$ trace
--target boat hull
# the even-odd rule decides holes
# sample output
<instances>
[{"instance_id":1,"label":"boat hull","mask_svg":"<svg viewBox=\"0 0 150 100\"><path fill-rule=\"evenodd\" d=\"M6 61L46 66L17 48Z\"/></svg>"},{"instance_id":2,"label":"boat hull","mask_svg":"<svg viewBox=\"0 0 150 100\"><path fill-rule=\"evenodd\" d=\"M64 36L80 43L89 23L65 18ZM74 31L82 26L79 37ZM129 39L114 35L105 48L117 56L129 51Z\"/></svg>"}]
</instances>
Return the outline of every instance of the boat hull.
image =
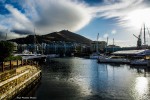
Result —
<instances>
[{"instance_id":1,"label":"boat hull","mask_svg":"<svg viewBox=\"0 0 150 100\"><path fill-rule=\"evenodd\" d=\"M150 61L146 61L134 60L136 61L132 61L131 60L130 65L143 66L148 66L149 62Z\"/></svg>"},{"instance_id":2,"label":"boat hull","mask_svg":"<svg viewBox=\"0 0 150 100\"><path fill-rule=\"evenodd\" d=\"M105 58L107 59L98 59L98 63L118 63L129 64L131 62L129 60L125 59L109 59Z\"/></svg>"}]
</instances>

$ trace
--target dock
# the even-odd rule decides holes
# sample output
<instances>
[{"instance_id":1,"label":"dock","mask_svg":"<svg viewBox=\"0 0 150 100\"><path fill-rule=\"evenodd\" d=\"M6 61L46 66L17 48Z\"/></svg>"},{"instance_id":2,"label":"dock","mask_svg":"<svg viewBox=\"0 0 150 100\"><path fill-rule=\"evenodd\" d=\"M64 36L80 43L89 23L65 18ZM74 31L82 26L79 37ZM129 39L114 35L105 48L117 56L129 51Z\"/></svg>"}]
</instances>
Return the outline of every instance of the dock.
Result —
<instances>
[{"instance_id":1,"label":"dock","mask_svg":"<svg viewBox=\"0 0 150 100\"><path fill-rule=\"evenodd\" d=\"M38 55L34 56L22 56L23 61L24 60L33 59L39 59L44 58L44 59L48 57L47 55Z\"/></svg>"}]
</instances>

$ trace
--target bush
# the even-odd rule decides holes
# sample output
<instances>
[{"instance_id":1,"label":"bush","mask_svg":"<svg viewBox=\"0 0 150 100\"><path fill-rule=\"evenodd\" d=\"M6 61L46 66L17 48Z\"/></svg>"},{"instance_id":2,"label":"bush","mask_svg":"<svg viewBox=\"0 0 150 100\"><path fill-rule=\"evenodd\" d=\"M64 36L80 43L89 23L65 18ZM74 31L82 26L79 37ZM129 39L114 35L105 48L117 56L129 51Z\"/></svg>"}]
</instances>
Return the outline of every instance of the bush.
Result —
<instances>
[{"instance_id":1,"label":"bush","mask_svg":"<svg viewBox=\"0 0 150 100\"><path fill-rule=\"evenodd\" d=\"M17 60L21 60L23 58L20 56L8 56L10 57L6 57L4 60L4 61Z\"/></svg>"},{"instance_id":2,"label":"bush","mask_svg":"<svg viewBox=\"0 0 150 100\"><path fill-rule=\"evenodd\" d=\"M4 59L10 56L11 56L12 52L13 52L14 46L11 42L7 41L0 41L0 62L4 61Z\"/></svg>"}]
</instances>

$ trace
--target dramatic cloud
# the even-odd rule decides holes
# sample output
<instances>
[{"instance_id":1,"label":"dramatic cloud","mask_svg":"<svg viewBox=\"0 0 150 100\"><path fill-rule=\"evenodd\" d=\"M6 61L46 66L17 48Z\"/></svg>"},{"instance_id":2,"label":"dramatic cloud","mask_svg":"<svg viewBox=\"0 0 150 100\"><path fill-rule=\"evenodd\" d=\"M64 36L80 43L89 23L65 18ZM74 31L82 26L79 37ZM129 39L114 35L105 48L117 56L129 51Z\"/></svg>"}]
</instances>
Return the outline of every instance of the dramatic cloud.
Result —
<instances>
[{"instance_id":1,"label":"dramatic cloud","mask_svg":"<svg viewBox=\"0 0 150 100\"><path fill-rule=\"evenodd\" d=\"M10 30L10 32L16 33L16 34L20 35L33 34L35 28L36 32L36 34L46 34L51 32L58 31L65 29L69 30L74 32L79 30L85 26L90 22L93 17L92 18L92 13L90 12L90 8L88 8L86 4L82 2L78 2L77 0L23 0L22 4L21 2L22 9L24 10L23 14L20 10L9 4L6 4L5 7L10 13L7 15L1 15L2 17L6 16L3 22L0 22L0 25L2 25Z\"/></svg>"},{"instance_id":2,"label":"dramatic cloud","mask_svg":"<svg viewBox=\"0 0 150 100\"><path fill-rule=\"evenodd\" d=\"M145 24L150 26L150 20L147 19L150 17L150 8L147 4L148 0L104 0L104 4L101 6L93 7L94 10L93 10L96 15L94 16L99 17L100 17L108 19L111 18L115 18L120 26L133 28L140 28L145 22Z\"/></svg>"},{"instance_id":3,"label":"dramatic cloud","mask_svg":"<svg viewBox=\"0 0 150 100\"><path fill-rule=\"evenodd\" d=\"M103 2L99 4L95 5L88 5L88 3L87 2L83 2L83 0L22 0L22 2L17 1L21 7L21 9L10 4L5 4L5 8L10 12L8 14L0 15L0 25L1 29L0 31L1 35L7 33L6 32L6 29L13 37L15 36L20 37L18 36L23 36L29 34L33 34L35 29L36 34L46 34L51 32L58 31L65 29L75 32L78 31L90 23L91 20L95 18L111 19L115 19L117 23L118 26L130 28L137 28L141 27L144 22L147 26L150 25L150 20L147 18L150 18L150 8L148 4L149 0L103 0ZM111 34L116 34L116 30L112 30Z\"/></svg>"}]
</instances>

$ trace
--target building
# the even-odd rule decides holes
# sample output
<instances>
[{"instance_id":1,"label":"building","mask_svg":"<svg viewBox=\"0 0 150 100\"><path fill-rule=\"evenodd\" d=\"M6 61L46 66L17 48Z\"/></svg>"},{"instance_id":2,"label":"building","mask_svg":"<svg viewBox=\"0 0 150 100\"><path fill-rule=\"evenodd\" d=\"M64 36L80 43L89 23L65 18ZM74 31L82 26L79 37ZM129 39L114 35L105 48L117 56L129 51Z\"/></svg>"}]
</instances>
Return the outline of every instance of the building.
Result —
<instances>
[{"instance_id":1,"label":"building","mask_svg":"<svg viewBox=\"0 0 150 100\"><path fill-rule=\"evenodd\" d=\"M104 50L107 45L108 44L104 41L93 41L91 44L91 52L96 52L98 48L99 53L100 51L104 51Z\"/></svg>"},{"instance_id":2,"label":"building","mask_svg":"<svg viewBox=\"0 0 150 100\"><path fill-rule=\"evenodd\" d=\"M150 55L150 50L148 49L144 49L140 50L127 50L117 51L111 54L114 54L112 55L123 56L133 57L137 56L135 57L140 57Z\"/></svg>"},{"instance_id":3,"label":"building","mask_svg":"<svg viewBox=\"0 0 150 100\"><path fill-rule=\"evenodd\" d=\"M44 50L45 48L45 53L48 54L64 54L69 53L69 54L74 52L75 50L75 43L69 42L58 41L55 41L51 42L47 44L46 43Z\"/></svg>"},{"instance_id":4,"label":"building","mask_svg":"<svg viewBox=\"0 0 150 100\"><path fill-rule=\"evenodd\" d=\"M107 53L112 53L113 52L122 50L123 49L119 46L113 45L108 45L105 49L104 51Z\"/></svg>"}]
</instances>

